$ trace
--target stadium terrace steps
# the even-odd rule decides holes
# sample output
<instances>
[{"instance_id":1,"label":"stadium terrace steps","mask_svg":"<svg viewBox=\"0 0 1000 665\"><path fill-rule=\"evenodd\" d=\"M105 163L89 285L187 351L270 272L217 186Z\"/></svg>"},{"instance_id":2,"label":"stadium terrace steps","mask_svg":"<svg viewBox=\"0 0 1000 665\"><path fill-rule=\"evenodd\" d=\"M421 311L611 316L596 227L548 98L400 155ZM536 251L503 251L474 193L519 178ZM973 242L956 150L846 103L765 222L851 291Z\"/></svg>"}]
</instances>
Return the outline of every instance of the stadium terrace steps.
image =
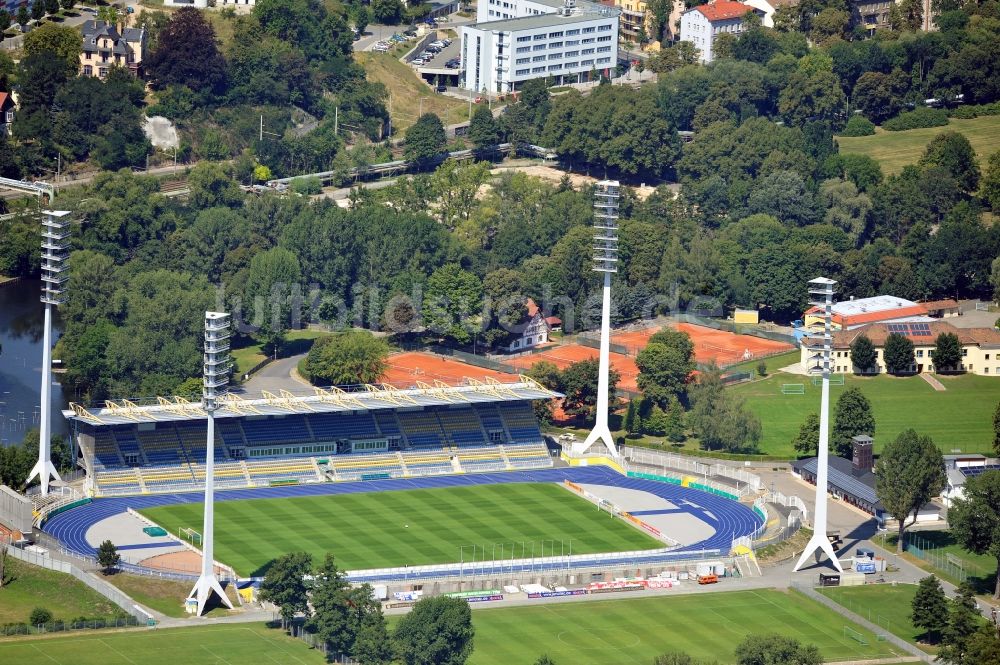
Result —
<instances>
[{"instance_id":1,"label":"stadium terrace steps","mask_svg":"<svg viewBox=\"0 0 1000 665\"><path fill-rule=\"evenodd\" d=\"M143 493L145 488L138 470L134 468L109 471L96 471L96 482L101 494L106 495L127 495Z\"/></svg>"},{"instance_id":2,"label":"stadium terrace steps","mask_svg":"<svg viewBox=\"0 0 1000 665\"><path fill-rule=\"evenodd\" d=\"M266 484L272 481L294 480L301 482L316 482L322 480L312 458L292 458L288 459L262 460L246 462L246 468L254 484Z\"/></svg>"}]
</instances>

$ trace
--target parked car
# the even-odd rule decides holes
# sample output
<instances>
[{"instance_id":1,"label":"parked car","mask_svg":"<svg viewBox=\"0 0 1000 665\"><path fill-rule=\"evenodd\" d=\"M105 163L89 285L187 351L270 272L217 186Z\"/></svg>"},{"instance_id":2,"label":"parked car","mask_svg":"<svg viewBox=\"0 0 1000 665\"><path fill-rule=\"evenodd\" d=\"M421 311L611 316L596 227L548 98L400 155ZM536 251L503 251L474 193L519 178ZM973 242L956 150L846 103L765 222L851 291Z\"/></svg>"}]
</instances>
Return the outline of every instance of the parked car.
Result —
<instances>
[{"instance_id":1,"label":"parked car","mask_svg":"<svg viewBox=\"0 0 1000 665\"><path fill-rule=\"evenodd\" d=\"M411 61L411 64L415 66L420 66L426 63L425 62L422 58L417 58Z\"/></svg>"},{"instance_id":2,"label":"parked car","mask_svg":"<svg viewBox=\"0 0 1000 665\"><path fill-rule=\"evenodd\" d=\"M447 88L447 86L443 85L439 85L435 88L438 93L442 93L446 92Z\"/></svg>"}]
</instances>

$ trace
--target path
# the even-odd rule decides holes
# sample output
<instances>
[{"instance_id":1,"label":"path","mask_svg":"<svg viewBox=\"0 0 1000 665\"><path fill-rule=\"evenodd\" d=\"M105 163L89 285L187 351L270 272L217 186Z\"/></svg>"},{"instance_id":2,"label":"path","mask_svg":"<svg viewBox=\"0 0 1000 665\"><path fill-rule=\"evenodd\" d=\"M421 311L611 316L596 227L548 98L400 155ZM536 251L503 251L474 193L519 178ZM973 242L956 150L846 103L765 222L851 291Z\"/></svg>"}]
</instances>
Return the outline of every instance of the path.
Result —
<instances>
[{"instance_id":1,"label":"path","mask_svg":"<svg viewBox=\"0 0 1000 665\"><path fill-rule=\"evenodd\" d=\"M920 375L922 379L928 383L935 391L944 391L947 389L945 387L937 378L930 374L926 373L921 373Z\"/></svg>"},{"instance_id":2,"label":"path","mask_svg":"<svg viewBox=\"0 0 1000 665\"><path fill-rule=\"evenodd\" d=\"M309 385L295 371L299 362L307 354L301 354L276 360L266 365L256 372L243 386L245 393L259 393L265 390L276 394L283 389L295 392L300 392Z\"/></svg>"}]
</instances>

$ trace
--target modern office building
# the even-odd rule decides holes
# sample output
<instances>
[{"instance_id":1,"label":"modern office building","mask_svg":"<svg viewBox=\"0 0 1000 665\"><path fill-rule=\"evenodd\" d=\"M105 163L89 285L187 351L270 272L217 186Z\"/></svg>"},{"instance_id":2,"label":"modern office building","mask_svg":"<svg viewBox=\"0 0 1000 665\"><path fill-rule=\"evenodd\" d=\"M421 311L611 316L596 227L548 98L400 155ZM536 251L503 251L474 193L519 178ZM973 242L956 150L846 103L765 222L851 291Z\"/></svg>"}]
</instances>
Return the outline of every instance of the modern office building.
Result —
<instances>
[{"instance_id":1,"label":"modern office building","mask_svg":"<svg viewBox=\"0 0 1000 665\"><path fill-rule=\"evenodd\" d=\"M592 2L569 0L480 0L477 11L477 24L460 27L462 65L464 72L461 87L478 92L506 93L518 90L525 81L538 78L550 77L557 83L588 81L595 75L609 73L617 65L619 20L621 10Z\"/></svg>"}]
</instances>

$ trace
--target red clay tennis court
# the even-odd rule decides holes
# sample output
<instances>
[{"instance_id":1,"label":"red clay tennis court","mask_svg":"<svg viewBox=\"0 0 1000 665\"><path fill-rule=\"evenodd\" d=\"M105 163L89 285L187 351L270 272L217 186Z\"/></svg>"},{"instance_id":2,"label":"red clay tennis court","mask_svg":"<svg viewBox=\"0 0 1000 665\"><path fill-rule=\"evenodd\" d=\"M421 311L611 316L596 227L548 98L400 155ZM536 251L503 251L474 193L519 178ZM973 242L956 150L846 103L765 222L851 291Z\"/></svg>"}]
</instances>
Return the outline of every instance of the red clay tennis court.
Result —
<instances>
[{"instance_id":1,"label":"red clay tennis court","mask_svg":"<svg viewBox=\"0 0 1000 665\"><path fill-rule=\"evenodd\" d=\"M401 388L408 388L416 385L419 380L428 383L438 380L451 385L458 385L468 378L480 380L490 377L502 382L510 383L517 380L517 376L476 366L459 361L424 352L405 352L391 355L387 359L388 369L382 378L383 382Z\"/></svg>"},{"instance_id":2,"label":"red clay tennis court","mask_svg":"<svg viewBox=\"0 0 1000 665\"><path fill-rule=\"evenodd\" d=\"M597 349L577 344L567 344L547 348L540 352L508 360L507 364L526 370L541 361L548 361L563 369L572 364L583 360L596 359L600 353ZM610 366L620 374L619 387L624 389L634 391L638 390L637 382L638 370L632 357L619 354L610 353Z\"/></svg>"},{"instance_id":3,"label":"red clay tennis court","mask_svg":"<svg viewBox=\"0 0 1000 665\"><path fill-rule=\"evenodd\" d=\"M695 345L695 357L697 362L702 363L714 362L720 366L726 366L755 358L795 349L791 344L761 338L755 336L738 334L686 323L678 323L675 327L679 331L688 333Z\"/></svg>"}]
</instances>

